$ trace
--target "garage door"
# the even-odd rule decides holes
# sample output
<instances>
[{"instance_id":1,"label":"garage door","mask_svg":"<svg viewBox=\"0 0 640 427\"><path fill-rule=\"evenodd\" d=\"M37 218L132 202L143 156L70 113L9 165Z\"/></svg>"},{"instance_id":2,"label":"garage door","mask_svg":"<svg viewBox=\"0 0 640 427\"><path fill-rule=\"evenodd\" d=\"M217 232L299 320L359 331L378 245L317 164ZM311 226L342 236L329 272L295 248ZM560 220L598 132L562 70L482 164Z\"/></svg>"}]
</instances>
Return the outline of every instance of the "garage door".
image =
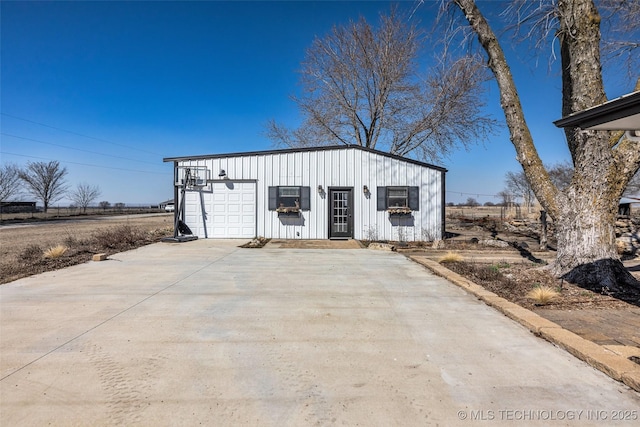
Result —
<instances>
[{"instance_id":1,"label":"garage door","mask_svg":"<svg viewBox=\"0 0 640 427\"><path fill-rule=\"evenodd\" d=\"M198 192L188 191L186 197L185 222L198 237L205 238L252 238L256 236L256 184L252 182L240 182L227 181L213 183L211 192L206 191Z\"/></svg>"}]
</instances>

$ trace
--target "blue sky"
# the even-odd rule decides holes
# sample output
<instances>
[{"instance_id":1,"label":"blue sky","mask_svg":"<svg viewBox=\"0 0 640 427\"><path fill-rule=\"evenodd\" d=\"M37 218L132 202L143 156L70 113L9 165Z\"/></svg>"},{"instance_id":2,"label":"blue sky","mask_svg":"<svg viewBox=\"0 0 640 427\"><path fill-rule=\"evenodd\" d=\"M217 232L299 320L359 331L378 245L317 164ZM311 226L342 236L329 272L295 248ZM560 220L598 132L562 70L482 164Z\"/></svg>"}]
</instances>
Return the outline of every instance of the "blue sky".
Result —
<instances>
[{"instance_id":1,"label":"blue sky","mask_svg":"<svg viewBox=\"0 0 640 427\"><path fill-rule=\"evenodd\" d=\"M0 121L0 160L24 166L27 162L58 160L68 169L68 182L73 189L80 181L101 187L101 200L131 204L153 204L172 197L172 165L161 162L163 157L273 149L272 142L264 136L264 124L270 119L295 127L301 119L289 96L298 90L298 67L314 37L325 35L332 27L363 15L371 22L377 22L378 13L389 11L389 1L333 2L296 1L110 2L1 2ZM447 168L447 200L458 203L472 197L482 202L499 200L492 196L503 189L505 172L520 170L504 127L488 142L458 151L438 164ZM546 56L538 67L522 61L528 55L507 48L530 127L544 162L553 163L569 158L562 132L551 123L560 117L560 75L548 71ZM495 85L489 84L488 110L502 122ZM608 87L610 99L631 91L631 83L618 81ZM429 1L413 15L427 25L435 13ZM495 2L480 2L480 7L498 10L504 5ZM400 8L414 9L415 1L402 1ZM65 206L70 202L64 198L59 204Z\"/></svg>"}]
</instances>

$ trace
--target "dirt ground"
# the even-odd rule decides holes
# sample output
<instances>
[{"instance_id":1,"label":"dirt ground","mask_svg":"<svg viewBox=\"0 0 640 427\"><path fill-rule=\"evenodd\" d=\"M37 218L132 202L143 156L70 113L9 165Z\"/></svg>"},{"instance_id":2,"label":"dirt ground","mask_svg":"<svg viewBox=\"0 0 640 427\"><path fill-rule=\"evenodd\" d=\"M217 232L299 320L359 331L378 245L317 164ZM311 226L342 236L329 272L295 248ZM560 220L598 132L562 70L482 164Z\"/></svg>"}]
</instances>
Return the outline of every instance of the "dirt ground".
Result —
<instances>
[{"instance_id":1,"label":"dirt ground","mask_svg":"<svg viewBox=\"0 0 640 427\"><path fill-rule=\"evenodd\" d=\"M173 234L173 214L155 214L153 215L125 215L119 216L81 217L77 219L63 219L38 222L14 223L5 224L0 227L0 283L5 283L23 277L88 261L96 253L105 253L110 254L130 249L158 241L163 237ZM47 259L42 256L45 250L58 245L69 247L64 255L55 259Z\"/></svg>"},{"instance_id":2,"label":"dirt ground","mask_svg":"<svg viewBox=\"0 0 640 427\"><path fill-rule=\"evenodd\" d=\"M136 215L85 217L78 219L62 219L43 222L6 224L0 227L0 284L31 275L88 261L93 254L102 252L110 254L152 243L172 234L173 214L155 214L151 215ZM494 234L480 227L460 224L450 220L447 228L456 238L445 240L444 246L436 250L431 250L429 245L409 250L423 251L436 259L450 251L464 254L461 262L449 263L447 267L495 293L526 308L533 309L542 308L526 296L533 287L546 285L559 291L560 297L543 307L546 309L569 310L616 308L622 309L631 305L640 306L640 292L632 292L625 294L615 294L605 289L595 292L554 278L543 268L545 260L553 259L553 252L541 253L533 252L525 253L513 247L498 248L469 243L470 238L487 238ZM44 259L41 252L58 245L63 245L69 248L65 255L56 259ZM503 233L496 237L506 241L523 243L526 237ZM528 239L531 248L535 247L535 240ZM632 272L640 279L640 270Z\"/></svg>"},{"instance_id":3,"label":"dirt ground","mask_svg":"<svg viewBox=\"0 0 640 427\"><path fill-rule=\"evenodd\" d=\"M506 299L534 311L543 308L549 310L621 309L640 306L640 290L616 293L606 288L590 290L554 277L544 267L555 258L555 252L551 250L544 252L537 251L539 244L536 237L511 233L490 221L483 220L475 221L460 221L450 218L447 224L447 230L453 238L445 240L444 245L437 250L425 249L429 257L437 261L448 252L455 252L461 255L461 261L447 263L446 267L467 278ZM555 290L560 294L557 298L543 307L526 296L534 287L546 286ZM509 243L509 247L499 248L470 242L474 240L494 239ZM640 258L636 261L632 260L626 264L634 266L628 269L640 281Z\"/></svg>"}]
</instances>

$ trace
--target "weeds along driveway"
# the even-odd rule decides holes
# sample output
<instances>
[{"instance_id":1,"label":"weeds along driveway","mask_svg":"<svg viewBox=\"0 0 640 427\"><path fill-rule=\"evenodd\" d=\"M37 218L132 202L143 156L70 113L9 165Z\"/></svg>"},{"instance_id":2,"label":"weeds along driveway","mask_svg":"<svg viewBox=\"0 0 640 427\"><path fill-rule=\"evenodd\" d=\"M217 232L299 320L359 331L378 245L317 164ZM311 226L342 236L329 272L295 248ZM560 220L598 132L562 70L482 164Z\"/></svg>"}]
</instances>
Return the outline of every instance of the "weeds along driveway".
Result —
<instances>
[{"instance_id":1,"label":"weeds along driveway","mask_svg":"<svg viewBox=\"0 0 640 427\"><path fill-rule=\"evenodd\" d=\"M603 416L607 425L638 425L639 395L529 332L461 290L399 254L366 250L240 249L237 241L200 240L183 244L157 244L113 256L106 262L93 262L0 285L0 425L263 425L268 426L333 425L465 425L481 419L504 425L525 421L530 425L603 425Z\"/></svg>"}]
</instances>

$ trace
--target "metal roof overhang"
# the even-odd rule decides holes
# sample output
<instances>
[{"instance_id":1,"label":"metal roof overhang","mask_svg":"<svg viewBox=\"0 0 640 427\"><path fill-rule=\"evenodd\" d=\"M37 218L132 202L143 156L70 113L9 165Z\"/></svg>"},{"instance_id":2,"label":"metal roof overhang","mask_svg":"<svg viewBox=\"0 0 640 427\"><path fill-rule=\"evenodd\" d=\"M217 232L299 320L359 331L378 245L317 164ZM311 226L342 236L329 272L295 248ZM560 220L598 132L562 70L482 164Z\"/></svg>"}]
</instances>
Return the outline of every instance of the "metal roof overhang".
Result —
<instances>
[{"instance_id":1,"label":"metal roof overhang","mask_svg":"<svg viewBox=\"0 0 640 427\"><path fill-rule=\"evenodd\" d=\"M235 157L245 157L249 156L277 154L300 152L313 151L340 150L347 149L355 149L368 152L414 164L444 172L449 172L446 168L405 157L400 156L377 150L356 145L339 145L337 146L303 147L299 148L276 149L272 150L228 153L189 156L171 157L163 158L163 162L174 162L192 160L215 159Z\"/></svg>"},{"instance_id":2,"label":"metal roof overhang","mask_svg":"<svg viewBox=\"0 0 640 427\"><path fill-rule=\"evenodd\" d=\"M554 122L557 127L579 127L583 129L627 131L636 132L635 136L639 136L640 128L640 91L638 91L621 97L583 111L572 114Z\"/></svg>"}]
</instances>

